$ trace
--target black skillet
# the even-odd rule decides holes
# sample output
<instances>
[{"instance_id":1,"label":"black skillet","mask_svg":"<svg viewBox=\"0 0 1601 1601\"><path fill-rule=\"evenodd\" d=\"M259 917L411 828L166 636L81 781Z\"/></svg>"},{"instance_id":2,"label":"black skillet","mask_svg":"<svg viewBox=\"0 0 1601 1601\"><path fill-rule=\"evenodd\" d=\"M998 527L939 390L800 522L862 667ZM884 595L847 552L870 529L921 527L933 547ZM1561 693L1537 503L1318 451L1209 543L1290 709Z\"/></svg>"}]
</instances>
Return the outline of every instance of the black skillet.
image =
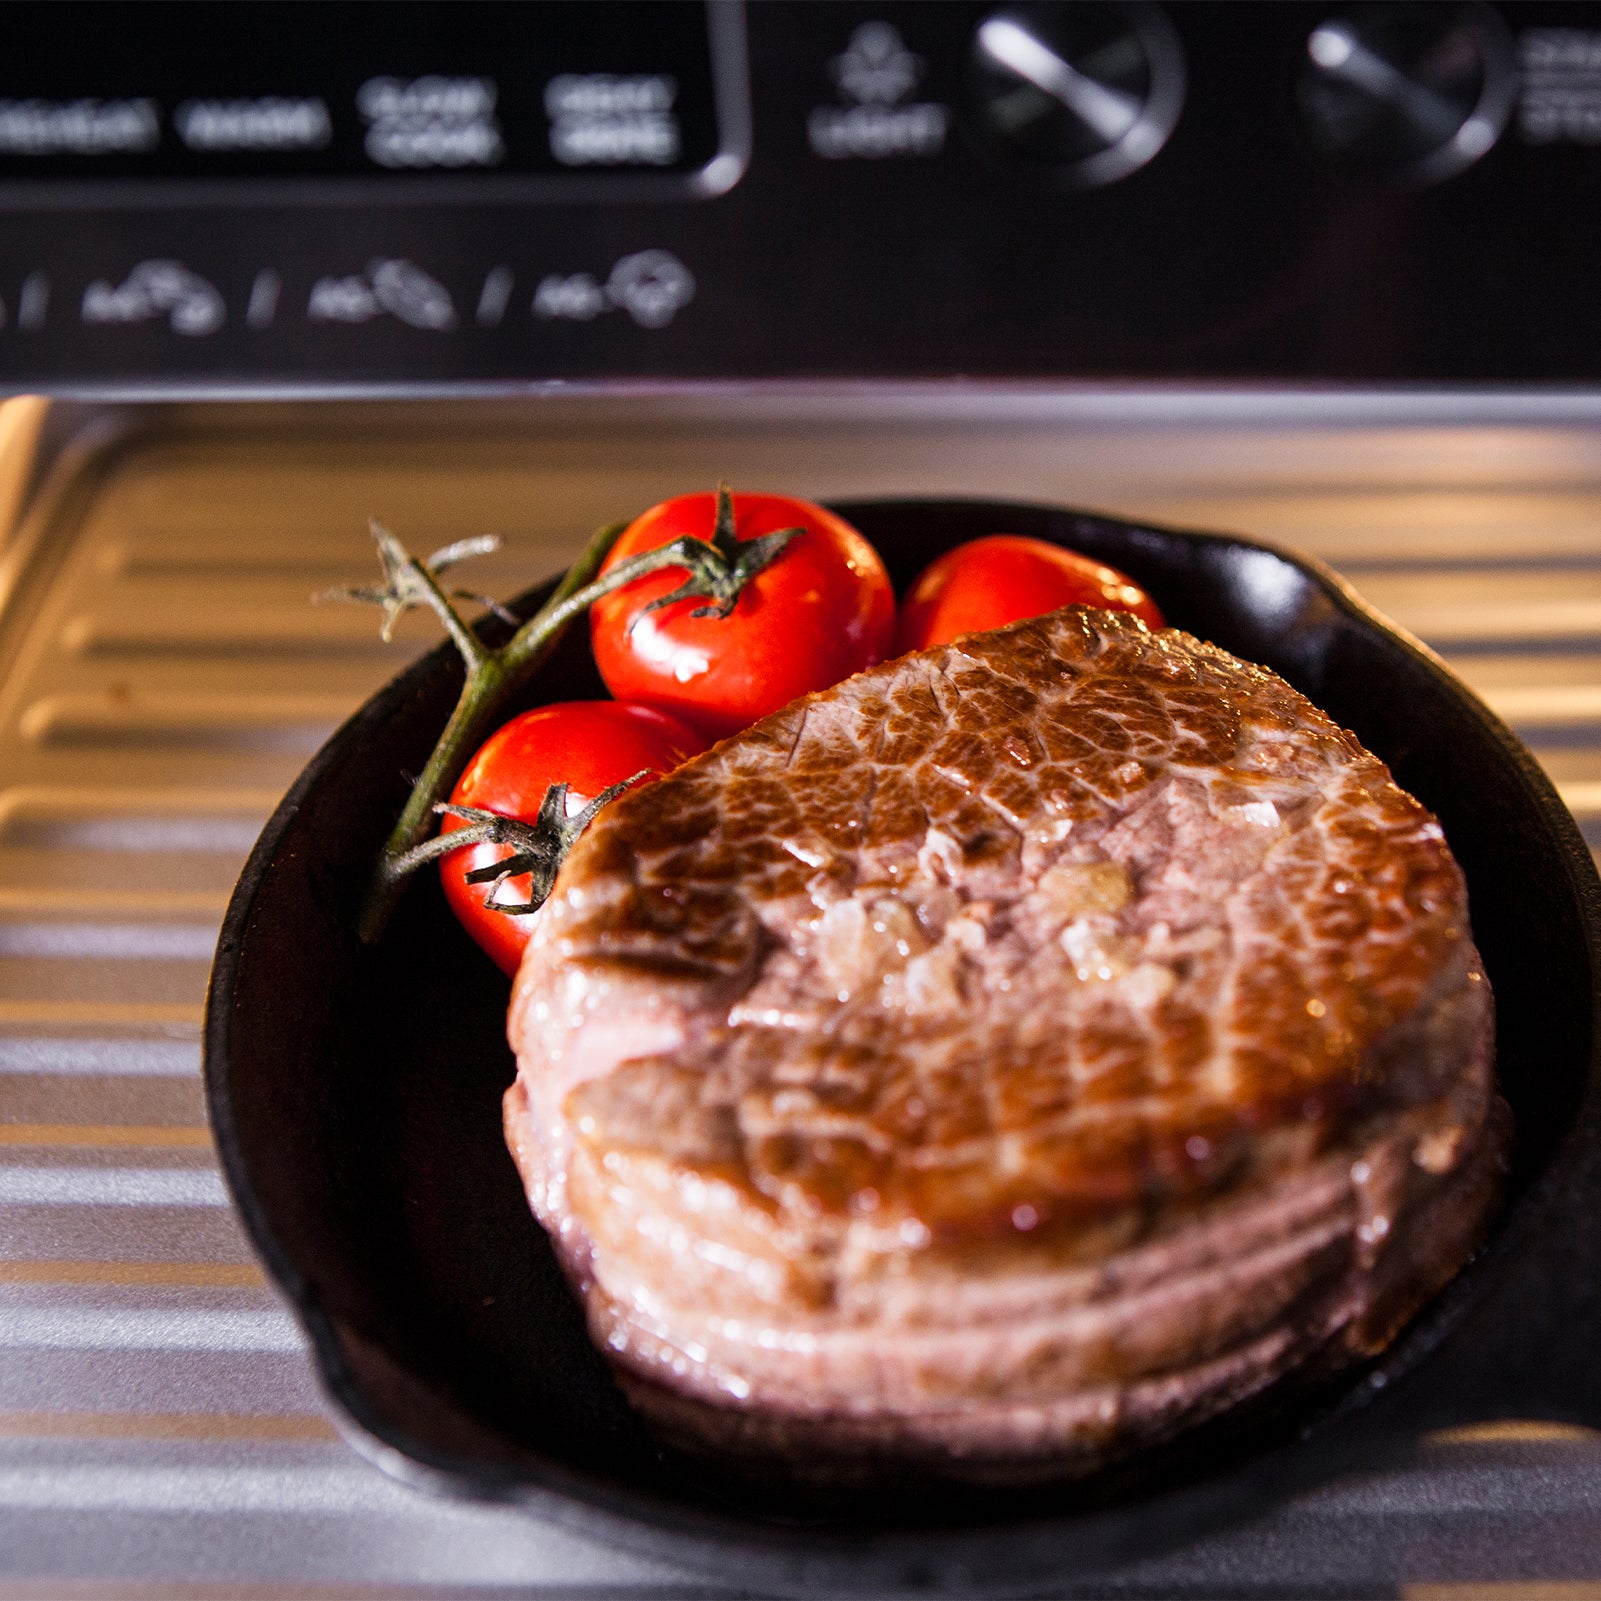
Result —
<instances>
[{"instance_id":1,"label":"black skillet","mask_svg":"<svg viewBox=\"0 0 1601 1601\"><path fill-rule=\"evenodd\" d=\"M1497 997L1499 1072L1518 1127L1510 1196L1488 1247L1376 1363L1091 1482L1026 1492L861 1496L848 1503L810 1503L780 1488L729 1482L663 1452L618 1396L524 1200L500 1139L500 1096L514 1069L501 1031L507 983L456 927L430 873L417 878L382 943L365 951L354 937L356 900L375 854L456 695L460 668L445 644L377 694L317 755L271 820L245 867L221 933L206 1021L206 1083L217 1144L247 1230L308 1331L325 1385L352 1442L392 1474L429 1489L514 1503L595 1536L748 1587L830 1593L1106 1588L1122 1566L1240 1518L1321 1477L1404 1451L1422 1428L1515 1414L1601 1423L1601 1387L1591 1359L1601 1318L1588 1225L1601 1205L1601 1082L1596 1069L1601 885L1578 830L1527 751L1438 661L1380 620L1318 565L1242 539L1143 527L1058 509L983 502L893 501L839 506L882 552L899 586L941 550L995 530L1040 536L1109 561L1145 584L1173 623L1276 670L1360 736L1439 817L1469 880L1474 930ZM538 678L527 703L602 695L579 628Z\"/></svg>"}]
</instances>

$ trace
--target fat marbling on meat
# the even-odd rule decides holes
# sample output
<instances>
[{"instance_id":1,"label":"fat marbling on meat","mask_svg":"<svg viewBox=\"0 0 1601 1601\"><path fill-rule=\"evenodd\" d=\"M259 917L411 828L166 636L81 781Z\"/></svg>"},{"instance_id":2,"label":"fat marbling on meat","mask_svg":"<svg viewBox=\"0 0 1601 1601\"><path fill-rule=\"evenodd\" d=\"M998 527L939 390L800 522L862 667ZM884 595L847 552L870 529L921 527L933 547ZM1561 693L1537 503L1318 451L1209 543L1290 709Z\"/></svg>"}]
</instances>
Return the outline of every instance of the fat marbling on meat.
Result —
<instances>
[{"instance_id":1,"label":"fat marbling on meat","mask_svg":"<svg viewBox=\"0 0 1601 1601\"><path fill-rule=\"evenodd\" d=\"M1173 629L1154 634L1126 616L1075 608L890 662L790 706L603 811L565 863L517 977L509 1025L520 1073L506 1100L507 1141L628 1395L678 1440L779 1458L824 1477L883 1464L994 1478L1084 1472L1299 1373L1322 1372L1378 1349L1470 1253L1494 1204L1508 1129L1492 1076L1492 1002L1468 923L1464 883L1436 821L1357 741L1276 676Z\"/></svg>"}]
</instances>

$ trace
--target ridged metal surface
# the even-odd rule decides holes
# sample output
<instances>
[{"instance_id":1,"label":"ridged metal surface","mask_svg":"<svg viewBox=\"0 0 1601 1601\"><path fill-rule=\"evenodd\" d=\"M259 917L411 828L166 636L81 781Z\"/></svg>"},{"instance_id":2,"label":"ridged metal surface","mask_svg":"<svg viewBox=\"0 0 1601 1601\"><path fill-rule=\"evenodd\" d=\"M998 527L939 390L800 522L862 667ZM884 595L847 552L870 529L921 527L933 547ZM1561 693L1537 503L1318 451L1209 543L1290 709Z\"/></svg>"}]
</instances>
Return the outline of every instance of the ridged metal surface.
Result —
<instances>
[{"instance_id":1,"label":"ridged metal surface","mask_svg":"<svg viewBox=\"0 0 1601 1601\"><path fill-rule=\"evenodd\" d=\"M1241 530L1324 554L1375 603L1440 650L1529 740L1584 823L1601 842L1601 437L1582 418L1359 407L1320 421L1316 402L1240 409L1219 403L866 394L578 399L512 406L177 409L136 413L73 440L0 549L0 1596L701 1594L695 1582L505 1511L437 1505L390 1484L343 1447L323 1411L296 1328L265 1285L229 1209L203 1122L197 1035L211 948L229 890L253 836L300 766L337 722L432 637L411 617L386 647L369 612L308 603L312 590L369 578L368 517L378 514L418 550L488 530L508 540L472 582L506 594L564 565L586 530L667 494L717 481L826 496L921 491L1069 501L1165 522ZM1183 1558L1149 1562L1130 1584L1158 1593L1247 1587L1350 1589L1601 1577L1601 1435L1515 1421L1432 1441L1413 1468L1329 1488ZM46 450L25 439L0 466L0 506L19 450Z\"/></svg>"}]
</instances>

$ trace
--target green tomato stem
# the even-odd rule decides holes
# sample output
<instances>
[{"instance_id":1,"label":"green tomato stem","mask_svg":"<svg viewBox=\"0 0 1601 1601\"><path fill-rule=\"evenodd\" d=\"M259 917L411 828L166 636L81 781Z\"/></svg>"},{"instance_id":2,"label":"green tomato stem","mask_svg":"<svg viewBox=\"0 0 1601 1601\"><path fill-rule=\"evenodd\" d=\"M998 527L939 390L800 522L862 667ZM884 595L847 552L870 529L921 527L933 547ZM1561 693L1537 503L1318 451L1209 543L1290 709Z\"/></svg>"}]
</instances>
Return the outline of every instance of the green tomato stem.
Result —
<instances>
[{"instance_id":1,"label":"green tomato stem","mask_svg":"<svg viewBox=\"0 0 1601 1601\"><path fill-rule=\"evenodd\" d=\"M474 637L476 661L462 648L467 673L456 705L381 852L359 919L359 935L365 943L377 942L393 913L409 870L402 863L434 826L434 805L449 794L472 752L484 741L506 702L545 662L580 609L568 603L588 588L627 524L616 523L600 529L539 611L499 650L485 650ZM638 575L622 565L605 580L614 588Z\"/></svg>"}]
</instances>

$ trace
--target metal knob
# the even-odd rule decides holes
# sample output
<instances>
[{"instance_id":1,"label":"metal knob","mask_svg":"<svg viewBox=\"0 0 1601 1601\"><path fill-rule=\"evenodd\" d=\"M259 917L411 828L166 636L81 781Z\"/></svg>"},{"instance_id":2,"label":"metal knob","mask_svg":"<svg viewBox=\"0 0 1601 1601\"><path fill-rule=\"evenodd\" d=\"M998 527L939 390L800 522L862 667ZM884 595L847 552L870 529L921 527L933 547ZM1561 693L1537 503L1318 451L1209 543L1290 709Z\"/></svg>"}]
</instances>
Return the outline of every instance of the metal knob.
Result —
<instances>
[{"instance_id":1,"label":"metal knob","mask_svg":"<svg viewBox=\"0 0 1601 1601\"><path fill-rule=\"evenodd\" d=\"M1511 45L1504 26L1489 5L1424 3L1355 5L1330 15L1308 35L1296 96L1312 144L1323 154L1352 169L1425 183L1445 178L1468 167L1492 147L1505 127L1516 93L1516 77Z\"/></svg>"},{"instance_id":2,"label":"metal knob","mask_svg":"<svg viewBox=\"0 0 1601 1601\"><path fill-rule=\"evenodd\" d=\"M1177 121L1184 99L1185 75L1182 49L1171 25L1156 4L1078 3L1016 4L991 12L976 29L970 54L969 87L975 130L980 142L1019 169L1052 183L1075 188L1109 184L1143 166L1161 149Z\"/></svg>"}]
</instances>

